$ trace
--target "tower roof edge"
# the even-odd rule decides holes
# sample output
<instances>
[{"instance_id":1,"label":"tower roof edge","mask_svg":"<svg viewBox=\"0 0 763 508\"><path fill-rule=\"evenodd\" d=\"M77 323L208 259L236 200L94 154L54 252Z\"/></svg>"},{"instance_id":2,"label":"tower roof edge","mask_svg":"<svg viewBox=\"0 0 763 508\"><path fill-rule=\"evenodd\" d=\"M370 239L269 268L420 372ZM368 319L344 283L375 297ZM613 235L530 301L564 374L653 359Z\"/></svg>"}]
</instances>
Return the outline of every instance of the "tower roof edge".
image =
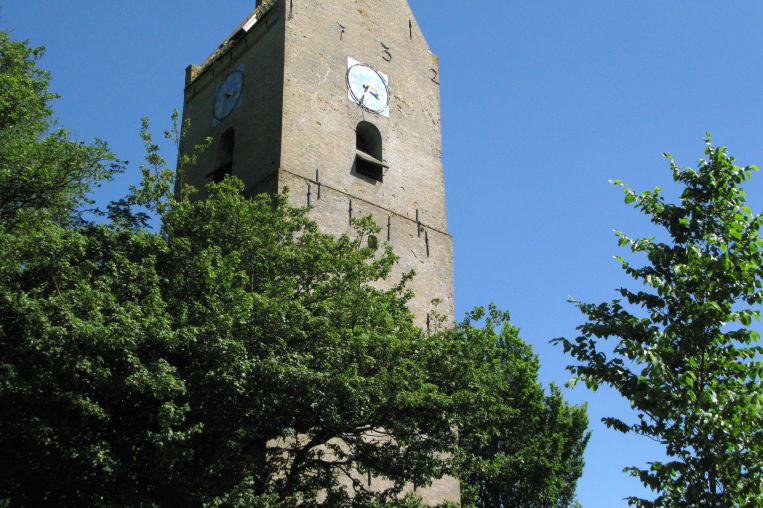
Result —
<instances>
[{"instance_id":1,"label":"tower roof edge","mask_svg":"<svg viewBox=\"0 0 763 508\"><path fill-rule=\"evenodd\" d=\"M202 64L198 66L194 65L188 67L194 69L187 74L186 86L190 85L198 77L202 74L216 61L226 53L253 28L256 24L279 0L262 0L259 4L236 28L230 35L226 37L220 45L206 58Z\"/></svg>"}]
</instances>

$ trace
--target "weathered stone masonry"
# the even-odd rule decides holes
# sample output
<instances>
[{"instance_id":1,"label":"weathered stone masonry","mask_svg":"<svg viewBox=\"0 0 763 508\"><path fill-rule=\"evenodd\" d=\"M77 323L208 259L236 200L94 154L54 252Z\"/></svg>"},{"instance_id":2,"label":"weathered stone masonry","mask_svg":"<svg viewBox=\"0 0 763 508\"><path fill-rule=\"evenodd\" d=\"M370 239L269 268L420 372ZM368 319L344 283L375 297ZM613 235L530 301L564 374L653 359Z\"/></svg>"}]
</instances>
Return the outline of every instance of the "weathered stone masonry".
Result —
<instances>
[{"instance_id":1,"label":"weathered stone masonry","mask_svg":"<svg viewBox=\"0 0 763 508\"><path fill-rule=\"evenodd\" d=\"M293 205L311 205L311 215L324 231L334 234L352 233L349 218L371 215L382 228L379 239L388 241L400 258L390 283L412 268L418 273L410 285L416 296L410 305L422 329L429 324L433 298L442 301L435 311L453 320L453 241L447 230L443 168L441 160L441 136L438 59L430 50L406 0L265 0L251 16L200 66L187 68L183 118L191 120L191 128L180 145L183 152L211 137L213 141L196 166L183 175L184 181L202 190L227 156L230 160L233 175L243 179L248 193L281 191L288 187ZM364 109L348 98L347 79L348 57L369 66L389 77L389 116ZM363 120L373 125L381 135L385 167L380 181L356 171L356 129ZM236 69L244 75L240 92L229 92L232 110L217 119L214 107L220 99L220 85ZM459 499L459 485L455 479L445 479L421 492L430 503Z\"/></svg>"}]
</instances>

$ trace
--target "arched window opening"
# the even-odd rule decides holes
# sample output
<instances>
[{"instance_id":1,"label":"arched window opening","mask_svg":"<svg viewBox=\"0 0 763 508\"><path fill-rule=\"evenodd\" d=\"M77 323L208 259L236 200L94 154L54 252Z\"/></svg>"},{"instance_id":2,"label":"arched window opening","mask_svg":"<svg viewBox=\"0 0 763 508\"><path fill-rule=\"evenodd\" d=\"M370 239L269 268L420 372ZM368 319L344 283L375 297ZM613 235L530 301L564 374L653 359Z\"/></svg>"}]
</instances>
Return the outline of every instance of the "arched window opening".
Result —
<instances>
[{"instance_id":1,"label":"arched window opening","mask_svg":"<svg viewBox=\"0 0 763 508\"><path fill-rule=\"evenodd\" d=\"M380 182L383 181L384 170L389 167L383 158L383 143L381 134L377 127L366 121L361 121L356 128L356 148L355 171L359 174Z\"/></svg>"},{"instance_id":2,"label":"arched window opening","mask_svg":"<svg viewBox=\"0 0 763 508\"><path fill-rule=\"evenodd\" d=\"M235 132L232 127L223 133L218 143L215 155L215 169L210 175L213 181L219 183L228 175L232 175L233 165L233 157L235 142Z\"/></svg>"}]
</instances>

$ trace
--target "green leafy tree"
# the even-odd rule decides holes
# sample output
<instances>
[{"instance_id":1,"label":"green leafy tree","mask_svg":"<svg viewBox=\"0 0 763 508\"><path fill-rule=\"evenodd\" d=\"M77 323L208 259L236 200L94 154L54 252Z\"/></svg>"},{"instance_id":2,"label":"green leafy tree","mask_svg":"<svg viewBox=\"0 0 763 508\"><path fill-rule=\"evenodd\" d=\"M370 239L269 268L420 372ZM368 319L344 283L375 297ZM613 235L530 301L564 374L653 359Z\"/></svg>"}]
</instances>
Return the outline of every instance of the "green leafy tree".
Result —
<instances>
[{"instance_id":1,"label":"green leafy tree","mask_svg":"<svg viewBox=\"0 0 763 508\"><path fill-rule=\"evenodd\" d=\"M288 208L285 196L243 198L241 182L232 179L211 188L208 200L168 203L160 233L133 226L141 221L123 221L106 225L41 223L32 235L7 233L2 246L2 389L2 474L0 493L13 505L258 505L277 499L286 504L341 506L393 500L410 481L422 485L446 471L446 455L456 443L445 401L418 360L421 349L433 346L413 323L404 282L388 290L375 289L370 283L388 275L395 258L390 250L379 253L367 246L367 236L377 230L368 220L358 220L355 238L335 238L318 232L303 210ZM388 479L386 488L366 490L366 474ZM128 202L147 203L143 198L131 196Z\"/></svg>"},{"instance_id":2,"label":"green leafy tree","mask_svg":"<svg viewBox=\"0 0 763 508\"><path fill-rule=\"evenodd\" d=\"M583 453L589 438L587 430L588 420L585 407L570 406L563 399L559 389L552 385L548 395L538 381L539 362L532 350L518 335L518 329L510 324L508 313L491 306L487 313L479 307L455 328L446 332L450 339L447 344L453 349L448 356L458 358L457 362L443 370L453 381L455 408L459 424L460 449L458 458L464 505L490 508L513 507L542 508L564 508L576 506L575 495L577 481L583 473ZM483 326L476 324L484 319Z\"/></svg>"},{"instance_id":3,"label":"green leafy tree","mask_svg":"<svg viewBox=\"0 0 763 508\"><path fill-rule=\"evenodd\" d=\"M45 51L41 48L32 48L25 42L12 41L6 32L0 32L0 218L7 227L25 221L30 224L41 212L60 221L72 220L87 202L86 196L93 186L111 177L121 166L104 143L98 140L92 145L72 140L67 130L55 128L50 102L58 96L48 90L50 75L36 66Z\"/></svg>"},{"instance_id":4,"label":"green leafy tree","mask_svg":"<svg viewBox=\"0 0 763 508\"><path fill-rule=\"evenodd\" d=\"M357 220L355 237L336 238L320 233L304 211L287 206L285 196L243 198L241 183L232 179L210 188L209 200L174 199L171 174L145 124L141 134L147 149L143 182L110 207L106 224L88 223L82 213L88 191L120 168L103 143L92 145L72 141L64 130L54 131L47 75L36 66L42 52L2 36L2 179L0 183L0 350L0 448L0 500L15 506L59 505L63 506L266 505L275 499L288 506L366 504L394 499L410 481L422 486L446 471L455 440L445 399L417 359L432 342L415 326L407 305L406 277L387 291L372 284L388 276L396 259L391 250L369 247L368 237L378 230L368 219ZM382 488L366 491L368 474L389 480ZM150 214L159 218L160 230L147 227Z\"/></svg>"},{"instance_id":5,"label":"green leafy tree","mask_svg":"<svg viewBox=\"0 0 763 508\"><path fill-rule=\"evenodd\" d=\"M322 491L328 506L395 498L409 481L423 485L444 472L445 462L435 452L448 452L454 443L446 404L418 359L430 342L414 324L406 305L409 294L402 283L386 291L371 285L387 276L396 258L389 248L378 255L366 240L379 230L366 219L356 222L356 236L336 238L319 232L303 211L287 207L285 196L242 197L242 182L230 179L211 187L208 200L179 202L165 215L164 229L168 242L168 255L160 261L173 327L181 340L174 360L191 394L189 421L202 427L191 443L195 454L174 494L190 493L201 498L217 490L221 496L244 485L249 492L286 496L301 495L303 504L312 504ZM390 487L369 492L367 475L389 479ZM350 501L347 488L336 481L338 475L346 478L354 497Z\"/></svg>"},{"instance_id":6,"label":"green leafy tree","mask_svg":"<svg viewBox=\"0 0 763 508\"><path fill-rule=\"evenodd\" d=\"M678 202L667 202L659 189L638 194L624 185L625 201L645 213L663 232L662 238L631 238L618 231L619 243L649 261L641 267L619 258L625 272L641 284L636 289L620 288L621 299L601 304L576 303L587 320L575 340L557 339L579 363L569 369L593 390L602 384L610 385L629 400L638 415L634 424L608 417L603 422L618 431L638 433L664 444L667 460L652 462L648 469L632 468L626 469L659 495L652 501L630 497L631 506L698 506L707 507L760 506L763 502L763 367L758 333L749 327L758 318L762 299L763 241L760 235L761 218L747 206L742 184L749 179L754 167L738 168L725 148L707 143L706 159L699 162L697 169L680 169L668 155L674 180L683 188Z\"/></svg>"}]
</instances>

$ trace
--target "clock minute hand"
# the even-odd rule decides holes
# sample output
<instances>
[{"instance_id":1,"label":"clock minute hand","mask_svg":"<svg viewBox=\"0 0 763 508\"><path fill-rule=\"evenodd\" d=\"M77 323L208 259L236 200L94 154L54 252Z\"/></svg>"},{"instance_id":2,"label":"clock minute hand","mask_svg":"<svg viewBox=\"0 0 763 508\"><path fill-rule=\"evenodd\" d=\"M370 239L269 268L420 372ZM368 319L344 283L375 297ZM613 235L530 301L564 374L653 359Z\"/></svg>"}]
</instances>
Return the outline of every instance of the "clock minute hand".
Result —
<instances>
[{"instance_id":1,"label":"clock minute hand","mask_svg":"<svg viewBox=\"0 0 763 508\"><path fill-rule=\"evenodd\" d=\"M372 96L378 100L382 100L380 98L380 93L376 88L369 84L368 86L367 84L367 92L371 94Z\"/></svg>"}]
</instances>

